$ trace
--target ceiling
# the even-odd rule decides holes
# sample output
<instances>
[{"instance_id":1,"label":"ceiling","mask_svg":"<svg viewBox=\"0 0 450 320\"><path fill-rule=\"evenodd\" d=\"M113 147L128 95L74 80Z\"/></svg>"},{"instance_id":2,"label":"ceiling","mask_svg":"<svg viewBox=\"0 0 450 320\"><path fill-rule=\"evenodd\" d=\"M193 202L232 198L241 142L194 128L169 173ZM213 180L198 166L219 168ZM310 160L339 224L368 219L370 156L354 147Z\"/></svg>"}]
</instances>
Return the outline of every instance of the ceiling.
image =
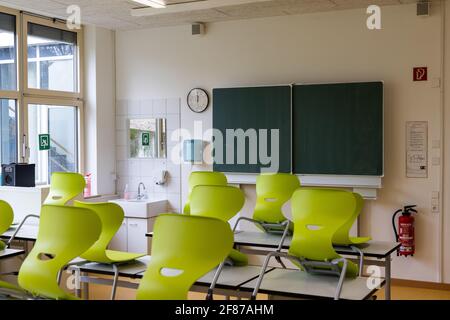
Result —
<instances>
[{"instance_id":1,"label":"ceiling","mask_svg":"<svg viewBox=\"0 0 450 320\"><path fill-rule=\"evenodd\" d=\"M368 7L373 4L382 5L393 5L414 3L418 0L271 0L239 5L227 6L227 0L223 0L223 7L218 7L211 9L204 9L174 13L165 13L144 17L135 17L131 16L131 10L142 6L130 0L0 0L0 4L5 6L24 10L62 19L68 18L66 10L69 5L78 5L81 9L83 24L90 24L116 30L127 30L189 24L193 22L214 22L276 16L290 15ZM197 1L195 0L166 0L167 4Z\"/></svg>"}]
</instances>

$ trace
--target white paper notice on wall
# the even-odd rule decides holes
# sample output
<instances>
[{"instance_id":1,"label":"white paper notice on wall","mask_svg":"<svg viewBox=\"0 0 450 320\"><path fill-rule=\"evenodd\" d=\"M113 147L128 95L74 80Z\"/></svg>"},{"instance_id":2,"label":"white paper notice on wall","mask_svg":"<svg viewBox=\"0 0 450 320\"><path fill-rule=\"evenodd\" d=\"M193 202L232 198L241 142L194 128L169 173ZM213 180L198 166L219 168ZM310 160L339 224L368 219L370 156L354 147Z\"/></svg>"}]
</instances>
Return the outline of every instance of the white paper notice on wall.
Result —
<instances>
[{"instance_id":1,"label":"white paper notice on wall","mask_svg":"<svg viewBox=\"0 0 450 320\"><path fill-rule=\"evenodd\" d=\"M406 174L408 178L428 178L428 121L412 121L406 123Z\"/></svg>"}]
</instances>

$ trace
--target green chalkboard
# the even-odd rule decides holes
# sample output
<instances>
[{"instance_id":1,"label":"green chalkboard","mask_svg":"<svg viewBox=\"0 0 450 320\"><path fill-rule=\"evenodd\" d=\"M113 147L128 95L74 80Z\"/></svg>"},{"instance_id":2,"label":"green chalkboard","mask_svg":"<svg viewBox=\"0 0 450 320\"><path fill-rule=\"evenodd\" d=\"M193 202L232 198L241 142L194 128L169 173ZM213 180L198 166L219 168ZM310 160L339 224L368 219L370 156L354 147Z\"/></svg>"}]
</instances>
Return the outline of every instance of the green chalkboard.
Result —
<instances>
[{"instance_id":1,"label":"green chalkboard","mask_svg":"<svg viewBox=\"0 0 450 320\"><path fill-rule=\"evenodd\" d=\"M291 86L272 86L266 87L226 88L213 90L213 128L221 132L224 139L223 144L215 137L214 142L214 170L224 172L247 173L260 173L262 168L269 168L273 163L275 167L273 171L284 172L291 172L291 163L292 159L291 150ZM240 129L245 131L255 129L258 134L257 138L258 142L250 144L249 139L245 139L245 155L239 159L237 154L238 142L236 138L227 138L227 130L235 130ZM277 150L271 143L272 137L276 137L278 131L279 139L278 165L274 164L277 159L273 158L271 164L265 164L264 157L260 157L260 153L270 156L275 156ZM263 137L267 137L267 152L259 147Z\"/></svg>"},{"instance_id":2,"label":"green chalkboard","mask_svg":"<svg viewBox=\"0 0 450 320\"><path fill-rule=\"evenodd\" d=\"M369 82L367 83L329 84L313 85L298 85L293 88L293 160L294 172L298 174L321 174L344 175L383 176L383 82Z\"/></svg>"}]
</instances>

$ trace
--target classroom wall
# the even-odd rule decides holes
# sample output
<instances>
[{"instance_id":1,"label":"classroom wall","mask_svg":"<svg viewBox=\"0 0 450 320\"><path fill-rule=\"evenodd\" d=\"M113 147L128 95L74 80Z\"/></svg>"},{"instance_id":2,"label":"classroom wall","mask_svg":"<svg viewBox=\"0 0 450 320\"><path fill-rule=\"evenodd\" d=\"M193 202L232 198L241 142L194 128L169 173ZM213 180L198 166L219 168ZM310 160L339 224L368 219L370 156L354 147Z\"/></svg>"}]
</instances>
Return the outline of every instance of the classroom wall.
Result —
<instances>
[{"instance_id":1,"label":"classroom wall","mask_svg":"<svg viewBox=\"0 0 450 320\"><path fill-rule=\"evenodd\" d=\"M369 31L366 27L366 13L363 9L303 15L216 23L208 25L207 34L202 37L191 37L189 26L118 32L116 36L117 76L117 99L154 99L172 97L181 97L181 126L193 131L194 121L201 121L205 130L212 126L212 108L201 114L193 114L186 105L186 95L192 87L203 87L210 92L215 87L280 84L299 82L336 82L384 80L386 88L385 106L386 110L386 160L384 186L377 201L367 201L361 221L361 232L378 240L394 240L391 224L391 216L394 211L406 204L418 204L420 213L417 219L417 254L412 258L394 258L393 275L397 278L440 282L441 278L440 229L442 225L440 214L431 213L431 195L433 191L441 191L440 166L430 166L428 179L409 179L405 177L405 121L424 120L429 122L429 145L434 141L442 141L441 130L441 97L439 88L432 88L431 82L412 83L412 67L428 65L431 79L441 77L441 20L439 4L434 4L432 15L428 17L416 17L415 5L382 7L383 30ZM208 168L183 165L181 179L183 203L187 195L187 178L191 170ZM243 214L250 215L254 202L255 194L253 186L246 186L247 203ZM429 148L429 156L439 157L442 150Z\"/></svg>"},{"instance_id":2,"label":"classroom wall","mask_svg":"<svg viewBox=\"0 0 450 320\"><path fill-rule=\"evenodd\" d=\"M92 195L115 194L115 174L116 170L115 163L115 73L115 35L114 31L102 28L91 26L86 26L84 30L84 60L85 68L84 91L85 95L84 116L85 168L84 173L92 173Z\"/></svg>"},{"instance_id":3,"label":"classroom wall","mask_svg":"<svg viewBox=\"0 0 450 320\"><path fill-rule=\"evenodd\" d=\"M442 249L443 253L443 273L445 283L450 283L450 203L450 193L446 191L450 189L450 167L449 163L450 157L450 147L445 148L444 163L445 163L444 168L444 208L445 216L444 214L443 236L444 240ZM445 6L445 22L444 26L445 52L444 66L445 70L444 79L444 107L445 115L444 122L445 144L447 147L450 140L450 3L447 2Z\"/></svg>"}]
</instances>

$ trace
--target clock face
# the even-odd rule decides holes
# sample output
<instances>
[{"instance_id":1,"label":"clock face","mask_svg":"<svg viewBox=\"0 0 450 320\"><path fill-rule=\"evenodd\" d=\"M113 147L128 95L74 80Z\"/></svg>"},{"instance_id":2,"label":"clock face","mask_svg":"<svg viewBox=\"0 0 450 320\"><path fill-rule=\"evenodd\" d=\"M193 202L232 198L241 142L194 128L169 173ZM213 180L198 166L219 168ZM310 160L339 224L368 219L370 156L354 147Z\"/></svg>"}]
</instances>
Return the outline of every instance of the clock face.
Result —
<instances>
[{"instance_id":1,"label":"clock face","mask_svg":"<svg viewBox=\"0 0 450 320\"><path fill-rule=\"evenodd\" d=\"M196 89L191 90L188 96L187 102L190 109L196 113L200 113L206 110L209 104L209 97L206 91L202 89L194 88Z\"/></svg>"}]
</instances>

